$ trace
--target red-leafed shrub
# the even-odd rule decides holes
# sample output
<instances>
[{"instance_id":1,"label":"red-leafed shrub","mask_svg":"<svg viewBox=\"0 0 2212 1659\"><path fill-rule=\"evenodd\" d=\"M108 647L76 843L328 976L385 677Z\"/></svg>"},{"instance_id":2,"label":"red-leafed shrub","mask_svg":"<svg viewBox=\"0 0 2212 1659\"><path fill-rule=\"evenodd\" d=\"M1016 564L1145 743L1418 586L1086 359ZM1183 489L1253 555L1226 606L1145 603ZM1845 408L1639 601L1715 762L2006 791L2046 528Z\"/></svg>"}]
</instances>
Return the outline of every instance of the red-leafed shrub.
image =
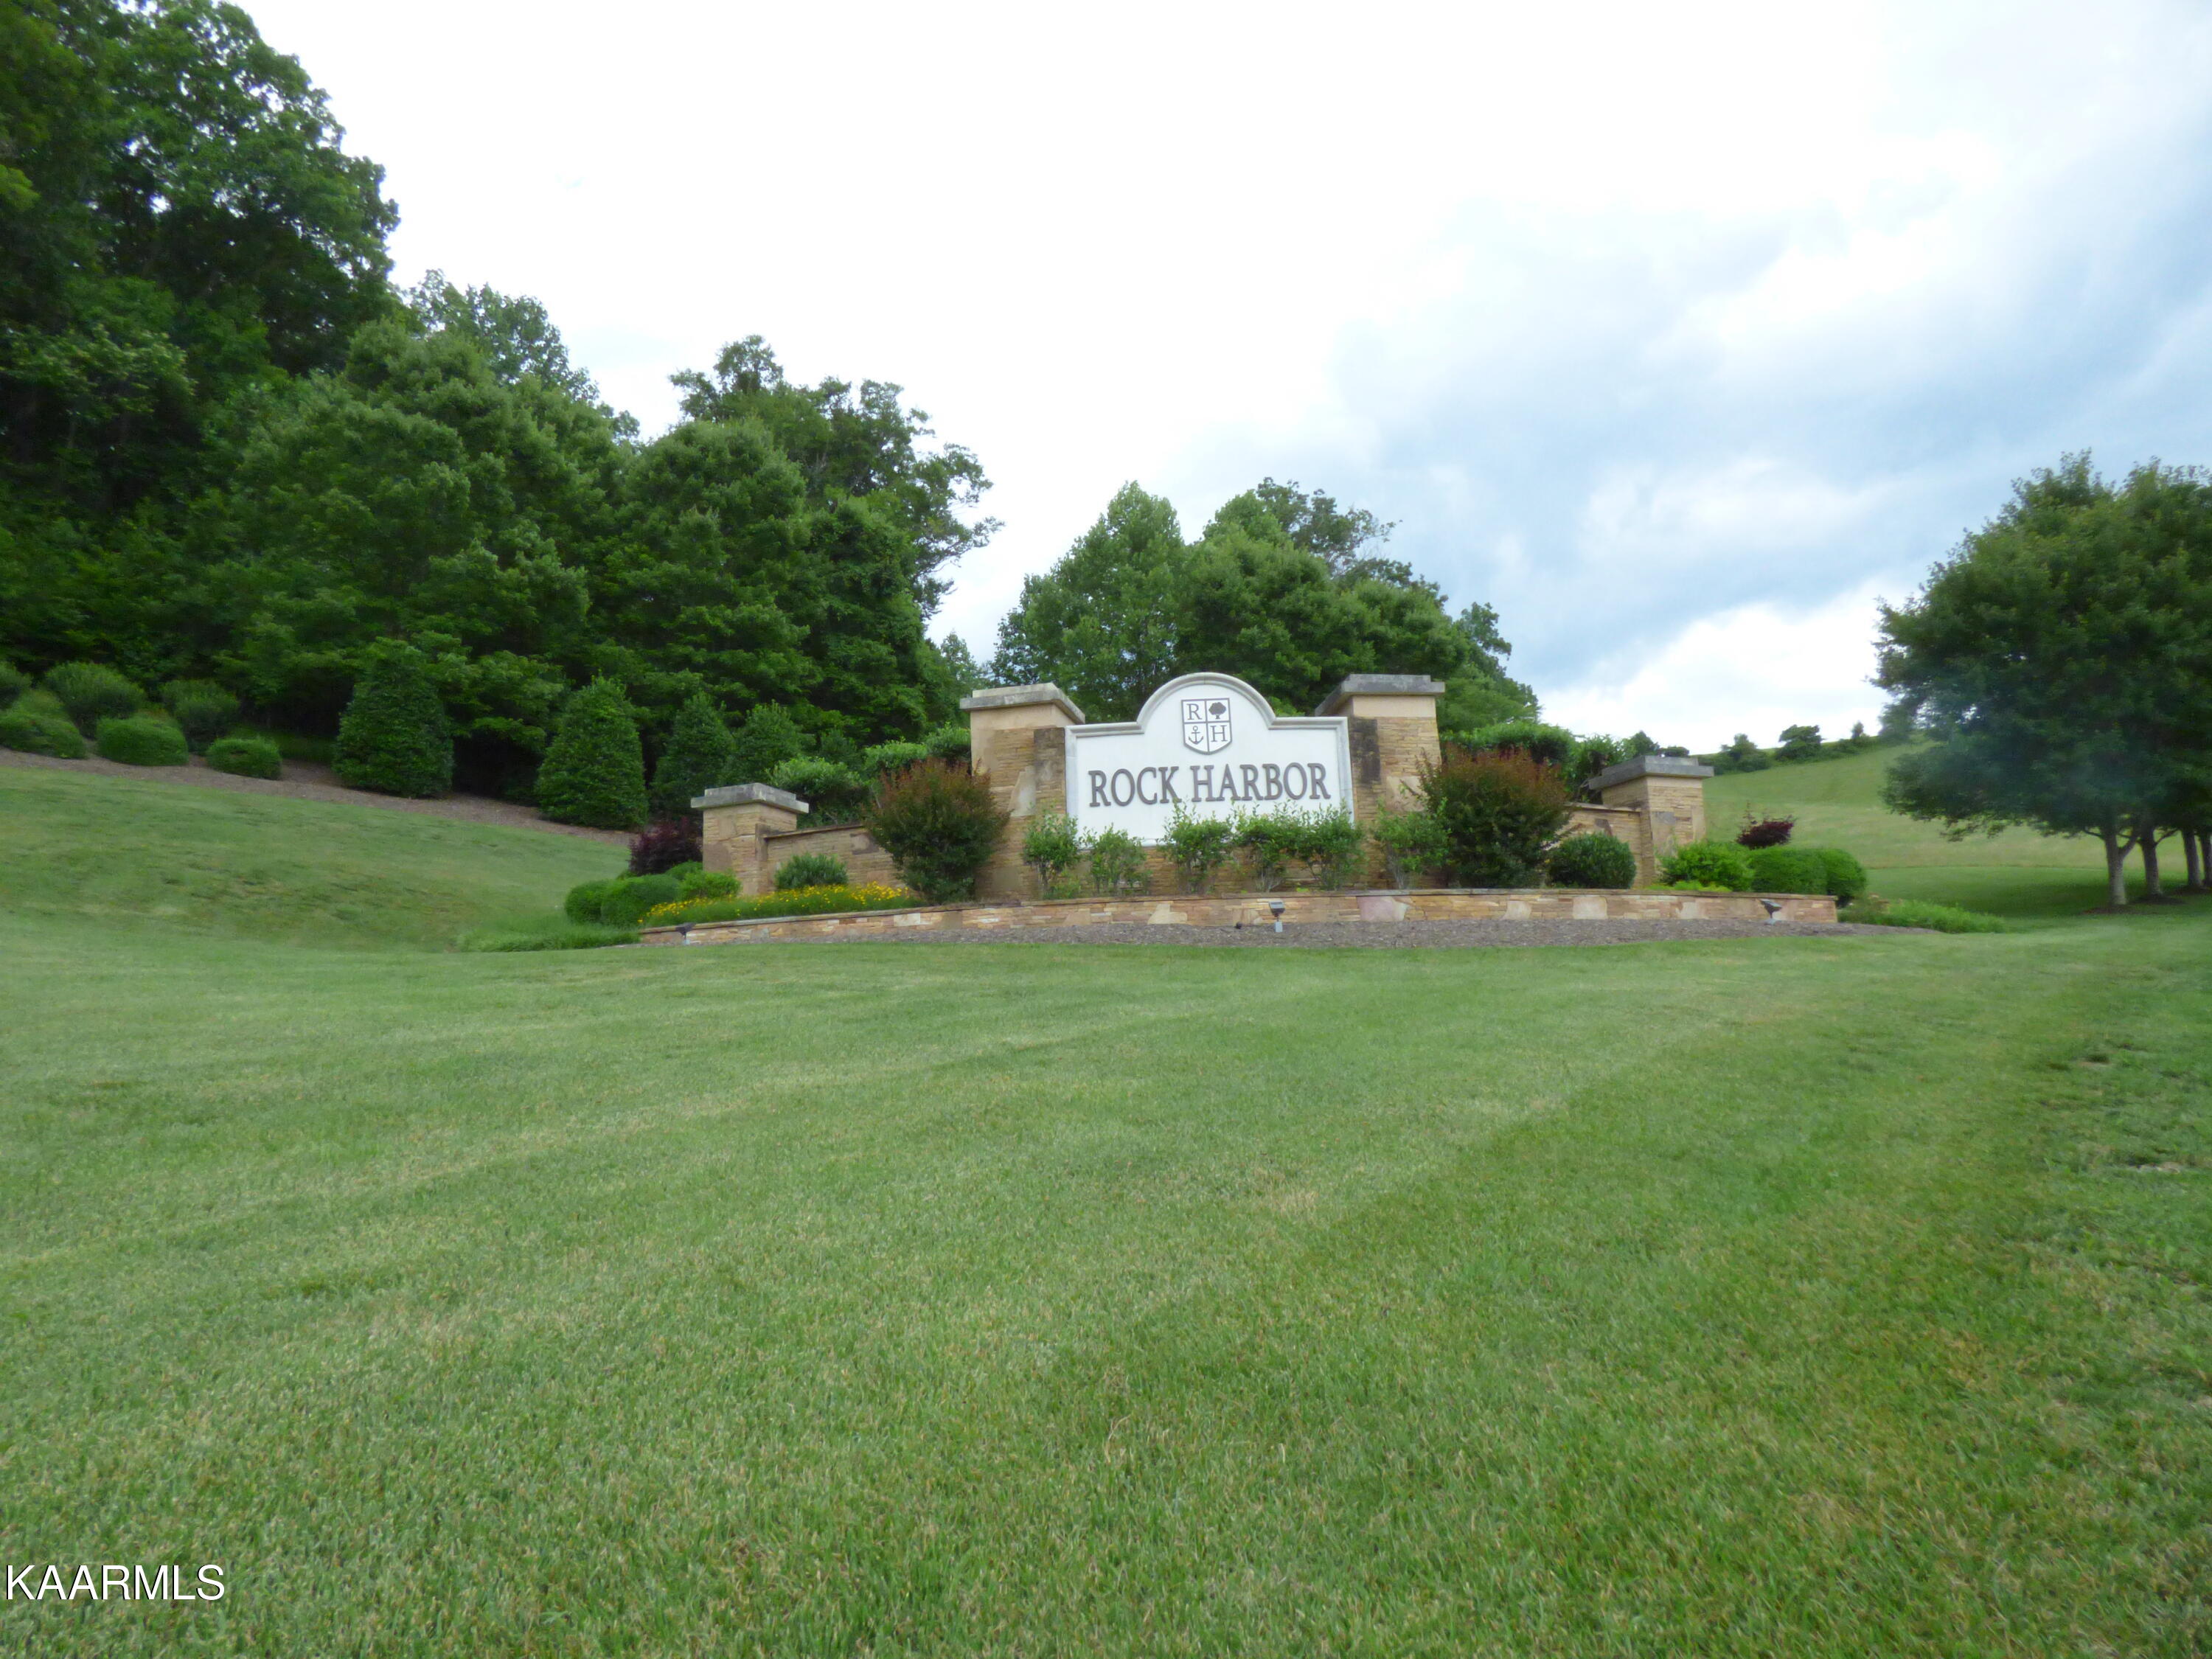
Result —
<instances>
[{"instance_id":1,"label":"red-leafed shrub","mask_svg":"<svg viewBox=\"0 0 2212 1659\"><path fill-rule=\"evenodd\" d=\"M698 819L692 815L656 822L631 837L629 873L635 876L661 874L680 865L698 862L702 857Z\"/></svg>"},{"instance_id":2,"label":"red-leafed shrub","mask_svg":"<svg viewBox=\"0 0 2212 1659\"><path fill-rule=\"evenodd\" d=\"M1480 887L1511 887L1532 884L1548 848L1567 821L1572 799L1559 769L1514 748L1470 755L1454 747L1439 765L1423 773L1420 787L1425 807L1439 825L1445 843L1447 868L1454 884Z\"/></svg>"},{"instance_id":3,"label":"red-leafed shrub","mask_svg":"<svg viewBox=\"0 0 2212 1659\"><path fill-rule=\"evenodd\" d=\"M1747 813L1744 823L1736 838L1738 845L1753 849L1782 846L1789 842L1794 829L1794 818L1786 817L1754 820Z\"/></svg>"}]
</instances>

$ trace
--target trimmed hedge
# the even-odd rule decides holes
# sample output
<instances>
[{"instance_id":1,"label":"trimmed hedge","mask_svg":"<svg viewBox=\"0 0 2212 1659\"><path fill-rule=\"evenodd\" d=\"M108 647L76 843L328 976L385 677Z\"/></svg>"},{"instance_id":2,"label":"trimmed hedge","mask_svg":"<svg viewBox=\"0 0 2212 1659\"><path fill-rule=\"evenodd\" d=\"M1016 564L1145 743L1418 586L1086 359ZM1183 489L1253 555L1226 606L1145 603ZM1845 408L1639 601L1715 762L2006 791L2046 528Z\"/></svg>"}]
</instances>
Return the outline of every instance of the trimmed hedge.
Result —
<instances>
[{"instance_id":1,"label":"trimmed hedge","mask_svg":"<svg viewBox=\"0 0 2212 1659\"><path fill-rule=\"evenodd\" d=\"M665 873L643 876L625 876L609 880L580 884L568 893L563 904L563 913L571 923L633 928L645 912L655 907L678 902L683 897L683 885L678 878Z\"/></svg>"},{"instance_id":2,"label":"trimmed hedge","mask_svg":"<svg viewBox=\"0 0 2212 1659\"><path fill-rule=\"evenodd\" d=\"M275 743L263 738L224 738L210 744L205 754L210 769L228 774L274 781L281 778L283 770L281 753Z\"/></svg>"},{"instance_id":3,"label":"trimmed hedge","mask_svg":"<svg viewBox=\"0 0 2212 1659\"><path fill-rule=\"evenodd\" d=\"M0 748L72 760L85 758L88 751L83 738L74 725L61 716L11 708L0 714Z\"/></svg>"},{"instance_id":4,"label":"trimmed hedge","mask_svg":"<svg viewBox=\"0 0 2212 1659\"><path fill-rule=\"evenodd\" d=\"M1790 894L1825 894L1827 890L1827 868L1819 852L1786 845L1772 845L1748 850L1747 856L1752 872L1752 890Z\"/></svg>"},{"instance_id":5,"label":"trimmed hedge","mask_svg":"<svg viewBox=\"0 0 2212 1659\"><path fill-rule=\"evenodd\" d=\"M1637 874L1636 855L1627 844L1612 835L1601 832L1583 832L1565 837L1550 850L1546 864L1553 884L1563 887L1583 889L1626 889L1633 885Z\"/></svg>"},{"instance_id":6,"label":"trimmed hedge","mask_svg":"<svg viewBox=\"0 0 2212 1659\"><path fill-rule=\"evenodd\" d=\"M646 820L648 808L641 741L631 707L617 683L600 678L571 696L537 779L537 803L544 816L556 822L620 830L637 830Z\"/></svg>"},{"instance_id":7,"label":"trimmed hedge","mask_svg":"<svg viewBox=\"0 0 2212 1659\"><path fill-rule=\"evenodd\" d=\"M924 901L907 890L871 883L860 887L842 886L809 888L746 897L700 897L657 908L643 919L647 927L915 908Z\"/></svg>"},{"instance_id":8,"label":"trimmed hedge","mask_svg":"<svg viewBox=\"0 0 2212 1659\"><path fill-rule=\"evenodd\" d=\"M331 762L337 781L347 787L414 799L443 796L450 791L454 762L450 722L420 653L403 646L385 645L374 651L342 719Z\"/></svg>"},{"instance_id":9,"label":"trimmed hedge","mask_svg":"<svg viewBox=\"0 0 2212 1659\"><path fill-rule=\"evenodd\" d=\"M1838 918L1849 923L1929 929L1950 933L1996 933L2014 931L2008 923L1997 916L1952 906L1922 901L1899 900L1869 910L1855 907Z\"/></svg>"},{"instance_id":10,"label":"trimmed hedge","mask_svg":"<svg viewBox=\"0 0 2212 1659\"><path fill-rule=\"evenodd\" d=\"M1822 860L1826 872L1825 890L1845 905L1854 902L1865 895L1869 884L1869 875L1865 866L1855 855L1838 848L1812 848Z\"/></svg>"},{"instance_id":11,"label":"trimmed hedge","mask_svg":"<svg viewBox=\"0 0 2212 1659\"><path fill-rule=\"evenodd\" d=\"M84 736L93 738L102 718L126 719L135 714L145 700L139 686L116 671L100 664L74 662L57 665L44 677L43 686L58 700L66 715Z\"/></svg>"},{"instance_id":12,"label":"trimmed hedge","mask_svg":"<svg viewBox=\"0 0 2212 1659\"><path fill-rule=\"evenodd\" d=\"M98 722L96 749L100 757L113 762L142 766L181 766L188 763L189 751L183 731L168 720L149 715L124 718L104 718Z\"/></svg>"},{"instance_id":13,"label":"trimmed hedge","mask_svg":"<svg viewBox=\"0 0 2212 1659\"><path fill-rule=\"evenodd\" d=\"M1747 891L1753 889L1753 878L1749 854L1735 843L1705 841L1686 843L1674 850L1660 864L1661 878L1668 884L1689 884L1723 890Z\"/></svg>"}]
</instances>

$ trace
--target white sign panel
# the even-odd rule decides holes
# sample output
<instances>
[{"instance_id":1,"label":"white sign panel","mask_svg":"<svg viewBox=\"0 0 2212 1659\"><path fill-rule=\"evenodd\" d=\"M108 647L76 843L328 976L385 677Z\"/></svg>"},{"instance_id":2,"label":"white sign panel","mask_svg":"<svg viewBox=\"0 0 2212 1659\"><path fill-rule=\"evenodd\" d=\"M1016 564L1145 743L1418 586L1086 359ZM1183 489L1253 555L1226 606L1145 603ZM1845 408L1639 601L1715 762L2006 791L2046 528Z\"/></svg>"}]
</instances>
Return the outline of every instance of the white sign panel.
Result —
<instances>
[{"instance_id":1,"label":"white sign panel","mask_svg":"<svg viewBox=\"0 0 2212 1659\"><path fill-rule=\"evenodd\" d=\"M1133 722L1073 726L1067 732L1067 811L1085 833L1115 826L1150 844L1160 842L1177 805L1197 816L1228 818L1241 811L1352 808L1346 720L1341 716L1277 716L1263 697L1241 680L1224 675L1200 674L1181 678L1154 692Z\"/></svg>"}]
</instances>

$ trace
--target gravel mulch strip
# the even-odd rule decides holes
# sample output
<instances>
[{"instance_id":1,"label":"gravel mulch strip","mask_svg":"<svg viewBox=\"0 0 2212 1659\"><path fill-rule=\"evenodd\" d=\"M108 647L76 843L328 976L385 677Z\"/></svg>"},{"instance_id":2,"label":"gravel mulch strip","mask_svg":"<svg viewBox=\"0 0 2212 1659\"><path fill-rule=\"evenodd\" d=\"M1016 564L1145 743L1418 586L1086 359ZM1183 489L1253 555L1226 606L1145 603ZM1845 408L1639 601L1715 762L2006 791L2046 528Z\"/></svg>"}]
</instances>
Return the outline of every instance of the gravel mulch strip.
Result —
<instances>
[{"instance_id":1,"label":"gravel mulch strip","mask_svg":"<svg viewBox=\"0 0 2212 1659\"><path fill-rule=\"evenodd\" d=\"M0 749L0 764L145 779L294 799L373 806L472 822L531 829L597 841L606 845L627 847L629 838L622 833L561 824L542 817L534 808L485 798L458 795L439 799L410 799L351 789L337 784L328 766L298 761L284 762L285 777L276 781L247 778L213 770L197 755L184 767L150 767L124 764L96 757L72 761Z\"/></svg>"},{"instance_id":2,"label":"gravel mulch strip","mask_svg":"<svg viewBox=\"0 0 2212 1659\"><path fill-rule=\"evenodd\" d=\"M1279 935L1268 927L1212 927L1179 924L1125 923L988 928L901 929L886 933L826 934L763 943L1028 944L1228 946L1271 948L1462 948L1604 945L1666 940L1888 934L1925 930L1843 924L1770 923L1727 921L1547 920L1408 920L1285 925Z\"/></svg>"}]
</instances>

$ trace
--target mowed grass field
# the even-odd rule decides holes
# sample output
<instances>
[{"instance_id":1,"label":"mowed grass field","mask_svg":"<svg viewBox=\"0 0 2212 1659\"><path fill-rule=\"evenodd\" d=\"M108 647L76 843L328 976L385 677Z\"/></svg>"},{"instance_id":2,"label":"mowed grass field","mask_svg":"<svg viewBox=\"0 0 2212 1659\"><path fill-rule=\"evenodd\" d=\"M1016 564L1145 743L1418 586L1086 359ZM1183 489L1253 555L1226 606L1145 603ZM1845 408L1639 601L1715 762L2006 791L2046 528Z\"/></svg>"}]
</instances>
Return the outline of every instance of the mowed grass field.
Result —
<instances>
[{"instance_id":1,"label":"mowed grass field","mask_svg":"<svg viewBox=\"0 0 2212 1659\"><path fill-rule=\"evenodd\" d=\"M2212 901L2088 920L2055 915L2005 935L1761 939L1559 951L1286 952L1030 946L775 946L481 956L413 949L603 872L604 849L390 812L253 799L254 833L211 832L193 790L43 773L40 788L0 792L0 1553L7 1562L221 1562L231 1591L215 1605L0 1603L0 1650L43 1654L2201 1654L2212 1642ZM82 854L125 836L192 871L185 895ZM387 876L436 895L411 931ZM318 848L366 860L336 895Z\"/></svg>"}]
</instances>

